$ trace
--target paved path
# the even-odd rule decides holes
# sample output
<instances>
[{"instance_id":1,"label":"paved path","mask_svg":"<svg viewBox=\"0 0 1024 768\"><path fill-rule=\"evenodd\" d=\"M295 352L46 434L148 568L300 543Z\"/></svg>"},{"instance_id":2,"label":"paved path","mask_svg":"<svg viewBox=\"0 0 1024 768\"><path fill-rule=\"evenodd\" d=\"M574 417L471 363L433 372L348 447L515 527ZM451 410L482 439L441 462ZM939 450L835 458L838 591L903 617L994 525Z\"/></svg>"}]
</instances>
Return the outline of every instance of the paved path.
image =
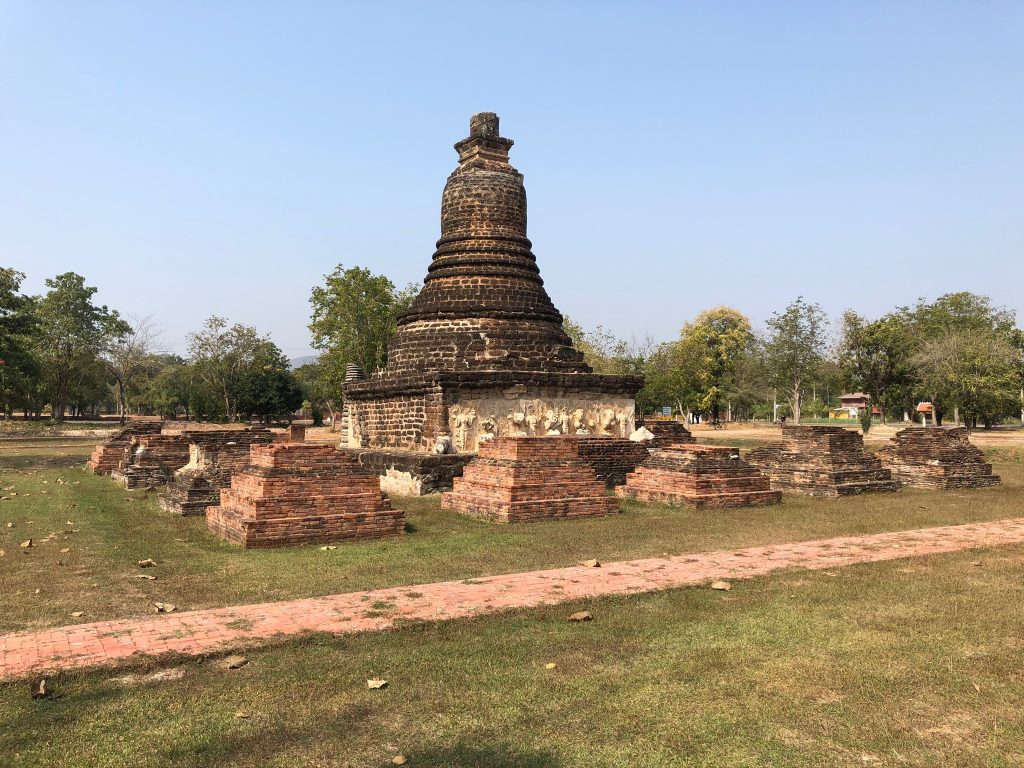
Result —
<instances>
[{"instance_id":1,"label":"paved path","mask_svg":"<svg viewBox=\"0 0 1024 768\"><path fill-rule=\"evenodd\" d=\"M397 621L436 621L601 596L644 592L703 584L712 580L749 578L788 568L820 569L976 548L1024 544L1024 518L941 527L610 563L599 568L577 567L514 574L463 581L433 583L297 600L177 613L150 618L102 622L0 636L0 680L65 668L113 664L132 655L174 652L196 655L247 645L262 639L311 631L346 633L387 629Z\"/></svg>"}]
</instances>

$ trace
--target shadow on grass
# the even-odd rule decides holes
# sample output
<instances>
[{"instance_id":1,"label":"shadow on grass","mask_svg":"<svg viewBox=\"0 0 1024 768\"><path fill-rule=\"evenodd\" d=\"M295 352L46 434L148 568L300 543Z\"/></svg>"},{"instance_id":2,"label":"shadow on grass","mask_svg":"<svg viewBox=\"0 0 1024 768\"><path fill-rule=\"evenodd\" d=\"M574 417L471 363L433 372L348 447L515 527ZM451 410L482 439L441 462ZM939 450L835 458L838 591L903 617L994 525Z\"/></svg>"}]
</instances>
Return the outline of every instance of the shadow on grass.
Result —
<instances>
[{"instance_id":1,"label":"shadow on grass","mask_svg":"<svg viewBox=\"0 0 1024 768\"><path fill-rule=\"evenodd\" d=\"M535 751L512 750L502 745L469 745L462 742L449 747L435 747L407 755L410 765L440 768L559 768L563 763L557 756L547 750ZM390 758L378 764L380 768L394 765Z\"/></svg>"}]
</instances>

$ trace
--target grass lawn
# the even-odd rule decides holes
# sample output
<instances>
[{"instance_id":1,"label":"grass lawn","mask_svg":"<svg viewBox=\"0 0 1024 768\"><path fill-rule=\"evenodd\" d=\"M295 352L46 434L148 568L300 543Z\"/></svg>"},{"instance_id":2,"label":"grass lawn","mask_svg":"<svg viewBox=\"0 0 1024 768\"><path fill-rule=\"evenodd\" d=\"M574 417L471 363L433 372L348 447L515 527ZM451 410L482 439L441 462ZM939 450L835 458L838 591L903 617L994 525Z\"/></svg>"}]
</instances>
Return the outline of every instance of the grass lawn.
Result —
<instances>
[{"instance_id":1,"label":"grass lawn","mask_svg":"<svg viewBox=\"0 0 1024 768\"><path fill-rule=\"evenodd\" d=\"M1020 515L1024 465L998 464L1005 485L994 489L958 492L905 491L834 500L788 496L779 508L703 511L626 503L624 514L609 518L509 526L489 524L440 511L438 497L395 499L395 505L407 512L408 534L399 540L349 544L328 552L312 547L247 552L209 536L202 518L182 518L159 510L154 492L128 492L107 478L90 475L80 468L91 446L62 442L55 448L30 441L0 445L0 489L8 498L0 502L0 633L151 613L153 601L174 603L180 610L303 597L422 582L473 577L568 565L590 557L612 560L1003 518ZM139 571L137 560L155 558L158 568ZM31 537L35 546L25 551L18 545ZM141 573L158 577L152 582L135 577Z\"/></svg>"},{"instance_id":2,"label":"grass lawn","mask_svg":"<svg viewBox=\"0 0 1024 768\"><path fill-rule=\"evenodd\" d=\"M19 768L269 766L387 766L399 752L415 767L570 768L657 766L1024 766L1024 551L1004 548L856 566L826 572L789 572L736 583L728 594L701 588L596 600L475 620L409 626L392 632L335 638L315 636L248 653L249 665L229 672L206 660L152 662L129 669L65 673L53 680L55 698L35 702L26 683L0 685L0 764ZM565 616L584 607L595 615L588 624L570 624ZM391 682L386 690L368 691L364 681L376 675Z\"/></svg>"}]
</instances>

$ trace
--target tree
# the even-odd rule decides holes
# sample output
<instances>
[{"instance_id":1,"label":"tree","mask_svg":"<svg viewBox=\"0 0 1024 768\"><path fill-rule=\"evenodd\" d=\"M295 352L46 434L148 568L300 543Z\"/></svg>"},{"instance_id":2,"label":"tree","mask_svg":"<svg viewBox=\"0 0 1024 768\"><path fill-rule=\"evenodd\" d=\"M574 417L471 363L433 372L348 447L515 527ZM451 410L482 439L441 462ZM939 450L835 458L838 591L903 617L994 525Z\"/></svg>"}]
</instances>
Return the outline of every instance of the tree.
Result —
<instances>
[{"instance_id":1,"label":"tree","mask_svg":"<svg viewBox=\"0 0 1024 768\"><path fill-rule=\"evenodd\" d=\"M824 360L828 341L828 323L826 315L818 304L809 304L799 297L781 313L776 312L767 322L768 337L764 347L765 360L773 384L784 393L790 407L794 423L800 423L804 385L819 371Z\"/></svg>"},{"instance_id":2,"label":"tree","mask_svg":"<svg viewBox=\"0 0 1024 768\"><path fill-rule=\"evenodd\" d=\"M27 394L39 380L39 368L32 349L32 335L36 332L37 320L33 298L20 294L20 287L25 275L13 269L0 268L0 407L6 418L10 416L16 404L27 408Z\"/></svg>"},{"instance_id":3,"label":"tree","mask_svg":"<svg viewBox=\"0 0 1024 768\"><path fill-rule=\"evenodd\" d=\"M39 330L36 339L36 352L49 389L53 421L63 421L70 390L96 363L106 343L111 339L126 332L127 324L116 314L105 307L93 305L93 297L98 289L85 285L84 277L70 271L45 281L49 290L38 303Z\"/></svg>"},{"instance_id":4,"label":"tree","mask_svg":"<svg viewBox=\"0 0 1024 768\"><path fill-rule=\"evenodd\" d=\"M919 368L923 385L935 394L936 400L956 407L961 411L968 423L975 424L980 419L988 426L1007 415L1017 406L1018 362L1017 350L997 330L971 331L954 330L927 340L913 360Z\"/></svg>"},{"instance_id":5,"label":"tree","mask_svg":"<svg viewBox=\"0 0 1024 768\"><path fill-rule=\"evenodd\" d=\"M198 375L223 402L223 414L230 421L236 420L238 412L238 398L243 379L256 357L259 346L262 341L254 328L238 324L229 327L226 320L216 316L211 316L200 331L190 334L188 342L190 361Z\"/></svg>"},{"instance_id":6,"label":"tree","mask_svg":"<svg viewBox=\"0 0 1024 768\"><path fill-rule=\"evenodd\" d=\"M749 320L737 310L727 307L719 307L701 312L693 321L683 326L676 355L687 362L697 410L701 412L710 412L713 421L718 422L723 397L734 386L737 369L741 359L749 349L753 336Z\"/></svg>"},{"instance_id":7,"label":"tree","mask_svg":"<svg viewBox=\"0 0 1024 768\"><path fill-rule=\"evenodd\" d=\"M302 391L294 375L289 369L288 360L280 349L268 339L262 339L255 346L251 361L244 369L239 381L237 403L239 413L258 416L263 420L292 413L301 406L303 399Z\"/></svg>"},{"instance_id":8,"label":"tree","mask_svg":"<svg viewBox=\"0 0 1024 768\"><path fill-rule=\"evenodd\" d=\"M386 276L375 275L365 268L356 267L347 269L339 264L332 273L326 276L326 285L314 287L311 293L312 316L309 327L313 335L312 346L322 352L318 361L318 391L325 406L331 413L333 430L337 420L346 369L349 363L355 363L368 375L387 364L387 343L395 333L398 315L410 306L419 289L412 284L397 292L394 285Z\"/></svg>"},{"instance_id":9,"label":"tree","mask_svg":"<svg viewBox=\"0 0 1024 768\"><path fill-rule=\"evenodd\" d=\"M914 406L914 392L917 380L912 358L918 345L914 337L913 319L909 309L903 307L876 320L869 322L853 311L847 311L842 317L842 335L839 350L839 359L843 381L852 388L859 389L870 395L872 404L880 408L883 420L887 412L908 412Z\"/></svg>"},{"instance_id":10,"label":"tree","mask_svg":"<svg viewBox=\"0 0 1024 768\"><path fill-rule=\"evenodd\" d=\"M126 323L121 334L114 337L106 346L101 357L114 381L117 409L122 424L127 417L129 391L146 372L147 365L151 366L154 362L155 344L160 335L149 317L135 319L130 323Z\"/></svg>"}]
</instances>

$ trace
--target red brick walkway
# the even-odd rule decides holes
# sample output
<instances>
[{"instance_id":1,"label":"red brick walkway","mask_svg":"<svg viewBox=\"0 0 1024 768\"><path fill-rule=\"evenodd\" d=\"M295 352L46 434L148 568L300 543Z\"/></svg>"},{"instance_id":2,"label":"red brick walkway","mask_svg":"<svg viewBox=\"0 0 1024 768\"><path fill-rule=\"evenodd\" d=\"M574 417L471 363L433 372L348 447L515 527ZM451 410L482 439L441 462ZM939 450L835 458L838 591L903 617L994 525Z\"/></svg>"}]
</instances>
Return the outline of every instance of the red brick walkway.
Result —
<instances>
[{"instance_id":1,"label":"red brick walkway","mask_svg":"<svg viewBox=\"0 0 1024 768\"><path fill-rule=\"evenodd\" d=\"M347 633L391 628L396 620L436 621L600 596L651 591L702 584L711 580L749 578L785 568L824 569L859 563L1024 543L1024 518L951 526L611 563L598 568L576 567L514 574L456 582L442 582L298 600L186 612L151 618L102 622L0 636L0 680L64 668L111 664L137 653L158 654L171 651L197 655L249 644L260 639L312 631Z\"/></svg>"}]
</instances>

